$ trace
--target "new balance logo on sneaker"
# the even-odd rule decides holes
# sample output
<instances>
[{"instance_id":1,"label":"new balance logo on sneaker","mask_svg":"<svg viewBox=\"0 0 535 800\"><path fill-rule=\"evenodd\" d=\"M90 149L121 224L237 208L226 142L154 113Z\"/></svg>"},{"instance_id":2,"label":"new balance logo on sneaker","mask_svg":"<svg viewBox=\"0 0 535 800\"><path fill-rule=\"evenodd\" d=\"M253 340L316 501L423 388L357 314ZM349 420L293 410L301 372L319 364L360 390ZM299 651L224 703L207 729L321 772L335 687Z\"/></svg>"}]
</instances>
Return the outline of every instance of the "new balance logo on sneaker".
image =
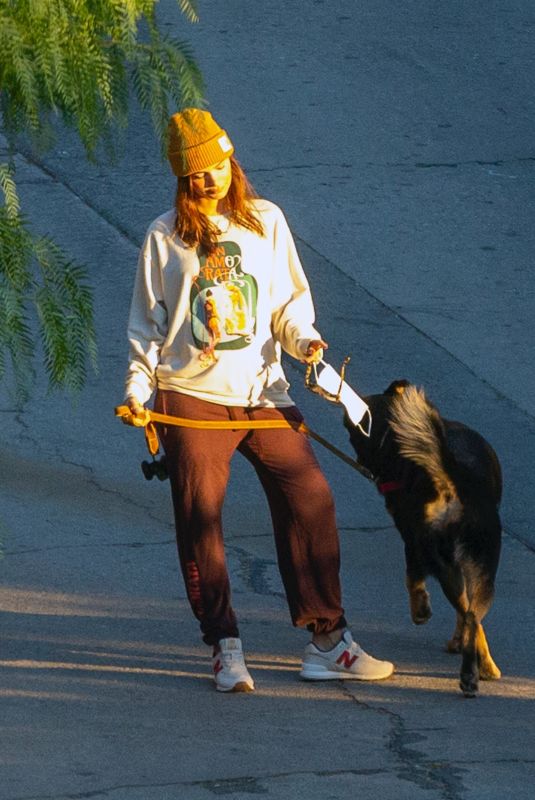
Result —
<instances>
[{"instance_id":1,"label":"new balance logo on sneaker","mask_svg":"<svg viewBox=\"0 0 535 800\"><path fill-rule=\"evenodd\" d=\"M248 671L244 660L241 640L237 638L227 638L220 640L218 648L214 651L212 666L217 690L223 692L252 692L254 688L254 683Z\"/></svg>"},{"instance_id":2,"label":"new balance logo on sneaker","mask_svg":"<svg viewBox=\"0 0 535 800\"><path fill-rule=\"evenodd\" d=\"M394 672L394 666L391 662L378 660L369 655L353 640L350 632L346 630L339 644L329 651L321 651L312 642L306 645L300 677L306 680L324 680L343 679L366 680L380 680L388 677Z\"/></svg>"},{"instance_id":3,"label":"new balance logo on sneaker","mask_svg":"<svg viewBox=\"0 0 535 800\"><path fill-rule=\"evenodd\" d=\"M351 667L357 659L358 655L351 656L351 654L348 650L344 650L344 651L339 657L336 661L337 664L342 665L346 669L350 669Z\"/></svg>"}]
</instances>

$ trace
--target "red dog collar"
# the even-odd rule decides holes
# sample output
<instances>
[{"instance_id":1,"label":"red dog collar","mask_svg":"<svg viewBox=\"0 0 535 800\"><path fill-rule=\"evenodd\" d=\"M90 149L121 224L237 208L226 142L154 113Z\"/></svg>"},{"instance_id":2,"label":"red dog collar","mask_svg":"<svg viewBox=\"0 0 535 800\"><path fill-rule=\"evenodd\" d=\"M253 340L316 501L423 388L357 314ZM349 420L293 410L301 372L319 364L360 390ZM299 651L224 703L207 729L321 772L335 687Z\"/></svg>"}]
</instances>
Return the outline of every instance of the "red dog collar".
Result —
<instances>
[{"instance_id":1,"label":"red dog collar","mask_svg":"<svg viewBox=\"0 0 535 800\"><path fill-rule=\"evenodd\" d=\"M399 490L404 488L405 484L401 481L390 481L377 484L378 491L383 495L385 495L391 492Z\"/></svg>"}]
</instances>

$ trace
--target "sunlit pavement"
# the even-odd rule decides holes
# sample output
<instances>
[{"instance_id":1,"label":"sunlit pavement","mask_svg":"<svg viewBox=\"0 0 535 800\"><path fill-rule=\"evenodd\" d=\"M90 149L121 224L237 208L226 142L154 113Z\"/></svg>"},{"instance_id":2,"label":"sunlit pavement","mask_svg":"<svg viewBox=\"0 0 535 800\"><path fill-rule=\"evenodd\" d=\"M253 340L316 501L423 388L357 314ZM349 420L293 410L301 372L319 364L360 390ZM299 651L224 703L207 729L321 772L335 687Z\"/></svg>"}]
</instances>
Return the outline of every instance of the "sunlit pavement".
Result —
<instances>
[{"instance_id":1,"label":"sunlit pavement","mask_svg":"<svg viewBox=\"0 0 535 800\"><path fill-rule=\"evenodd\" d=\"M71 136L63 135L55 152L40 164L18 157L21 195L28 215L88 266L96 292L100 369L74 407L64 396L48 396L41 376L32 402L19 414L5 394L0 402L2 580L0 584L1 800L91 798L118 800L208 800L219 794L242 800L259 795L270 800L402 799L493 800L532 798L535 779L533 704L535 698L533 472L535 394L532 321L535 317L529 191L534 165L532 146L533 9L530 3L450 4L339 3L202 3L203 27L176 30L173 1L164 0L161 10L172 32L193 40L206 75L213 114L226 125L257 187L287 211L316 297L320 329L331 345L328 358L335 366L351 354L348 380L361 392L381 389L398 376L423 384L445 415L477 426L496 447L505 469L504 542L495 603L486 623L489 644L504 678L481 685L478 699L465 701L458 688L459 659L443 650L455 619L437 587L431 583L433 618L419 629L410 623L404 585L402 545L373 487L326 451L318 452L336 496L342 546L344 601L354 636L373 654L396 662L396 675L382 683L304 683L297 678L306 634L291 628L281 588L265 500L247 463L236 460L226 506L227 552L245 651L258 690L252 695L226 696L213 691L209 652L201 643L178 576L168 484L144 481L138 464L145 456L143 436L113 419L113 406L121 401L126 350L124 332L138 244L150 219L170 205L174 186L146 124L136 117L127 137L125 159L115 168L87 166ZM312 427L348 451L339 411L304 390L301 367L287 364L294 394Z\"/></svg>"}]
</instances>

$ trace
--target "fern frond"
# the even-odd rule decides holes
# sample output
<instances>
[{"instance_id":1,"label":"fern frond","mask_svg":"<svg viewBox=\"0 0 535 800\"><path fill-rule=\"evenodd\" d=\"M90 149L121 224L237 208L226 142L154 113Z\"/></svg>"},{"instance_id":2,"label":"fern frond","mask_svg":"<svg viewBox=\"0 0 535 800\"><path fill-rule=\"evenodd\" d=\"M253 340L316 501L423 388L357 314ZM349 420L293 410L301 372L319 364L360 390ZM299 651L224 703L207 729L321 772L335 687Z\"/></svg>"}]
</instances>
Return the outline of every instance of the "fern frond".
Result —
<instances>
[{"instance_id":1,"label":"fern frond","mask_svg":"<svg viewBox=\"0 0 535 800\"><path fill-rule=\"evenodd\" d=\"M0 165L0 188L4 196L6 214L9 219L14 219L18 217L20 210L20 203L14 179L14 168L5 162Z\"/></svg>"},{"instance_id":2,"label":"fern frond","mask_svg":"<svg viewBox=\"0 0 535 800\"><path fill-rule=\"evenodd\" d=\"M42 286L35 295L35 303L38 314L44 350L44 364L51 388L56 388L62 385L68 370L69 358L69 351L65 321L61 307L53 291L48 286Z\"/></svg>"},{"instance_id":3,"label":"fern frond","mask_svg":"<svg viewBox=\"0 0 535 800\"><path fill-rule=\"evenodd\" d=\"M60 388L79 390L86 380L88 363L96 372L97 364L97 350L93 316L93 299L84 268L71 261L56 243L47 237L33 238L24 219L20 214L9 218L5 205L0 208L0 376L4 373L8 356L12 366L16 391L20 401L28 398L33 379L34 338L30 323L32 307L36 310L44 352L44 362L51 389ZM4 183L13 181L8 169L2 173ZM13 193L13 187L9 186L8 191Z\"/></svg>"},{"instance_id":4,"label":"fern frond","mask_svg":"<svg viewBox=\"0 0 535 800\"><path fill-rule=\"evenodd\" d=\"M191 23L199 22L199 18L197 10L197 4L192 0L177 0L181 11Z\"/></svg>"},{"instance_id":5,"label":"fern frond","mask_svg":"<svg viewBox=\"0 0 535 800\"><path fill-rule=\"evenodd\" d=\"M160 43L161 58L164 64L167 77L167 90L177 106L189 106L201 107L205 104L204 99L205 84L202 75L195 61L191 47L188 43L169 37L163 37Z\"/></svg>"},{"instance_id":6,"label":"fern frond","mask_svg":"<svg viewBox=\"0 0 535 800\"><path fill-rule=\"evenodd\" d=\"M0 207L0 274L4 279L16 292L23 293L29 286L31 281L30 272L30 264L32 256L32 240L26 228L24 219L20 214L15 217L9 217L5 207Z\"/></svg>"},{"instance_id":7,"label":"fern frond","mask_svg":"<svg viewBox=\"0 0 535 800\"><path fill-rule=\"evenodd\" d=\"M58 245L48 238L42 238L34 242L34 252L41 271L42 282L36 296L36 304L38 309L45 352L45 367L49 376L51 388L62 386L74 390L81 388L85 381L87 372L86 366L88 358L93 370L97 370L97 349L93 318L93 303L92 292L88 284L85 270L67 258Z\"/></svg>"},{"instance_id":8,"label":"fern frond","mask_svg":"<svg viewBox=\"0 0 535 800\"><path fill-rule=\"evenodd\" d=\"M2 321L0 328L0 344L2 372L5 368L6 354L9 355L13 373L16 392L19 398L27 400L34 377L33 365L34 349L33 336L28 323L24 297L5 281L4 276L0 274L0 317Z\"/></svg>"}]
</instances>

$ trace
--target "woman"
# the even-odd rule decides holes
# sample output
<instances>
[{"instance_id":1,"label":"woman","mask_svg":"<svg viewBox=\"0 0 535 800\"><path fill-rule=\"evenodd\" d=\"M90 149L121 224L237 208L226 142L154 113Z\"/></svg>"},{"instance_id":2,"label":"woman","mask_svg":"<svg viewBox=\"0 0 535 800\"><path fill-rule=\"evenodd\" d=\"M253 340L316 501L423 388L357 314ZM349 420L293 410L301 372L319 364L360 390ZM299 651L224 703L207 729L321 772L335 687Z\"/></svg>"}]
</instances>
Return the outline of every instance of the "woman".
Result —
<instances>
[{"instance_id":1,"label":"woman","mask_svg":"<svg viewBox=\"0 0 535 800\"><path fill-rule=\"evenodd\" d=\"M281 364L281 348L299 361L318 361L327 345L314 327L314 312L309 287L281 209L255 195L236 159L230 138L206 110L186 109L170 118L168 156L178 181L175 207L150 225L140 257L129 321L130 361L126 382L126 401L134 415L143 415L144 405L156 390L155 411L196 420L286 420L297 423L303 418L291 400ZM204 641L213 647L213 673L218 691L252 691L255 686L245 664L236 618L231 604L229 580L225 562L221 515L231 459L236 449L252 463L266 493L272 517L279 566L294 626L306 626L313 636L305 651L301 678L315 680L335 678L380 679L391 674L394 665L368 656L353 640L346 628L339 582L339 545L332 497L306 436L290 428L282 430L207 430L171 426L160 429L171 483L180 563L191 607L200 624Z\"/></svg>"}]
</instances>

